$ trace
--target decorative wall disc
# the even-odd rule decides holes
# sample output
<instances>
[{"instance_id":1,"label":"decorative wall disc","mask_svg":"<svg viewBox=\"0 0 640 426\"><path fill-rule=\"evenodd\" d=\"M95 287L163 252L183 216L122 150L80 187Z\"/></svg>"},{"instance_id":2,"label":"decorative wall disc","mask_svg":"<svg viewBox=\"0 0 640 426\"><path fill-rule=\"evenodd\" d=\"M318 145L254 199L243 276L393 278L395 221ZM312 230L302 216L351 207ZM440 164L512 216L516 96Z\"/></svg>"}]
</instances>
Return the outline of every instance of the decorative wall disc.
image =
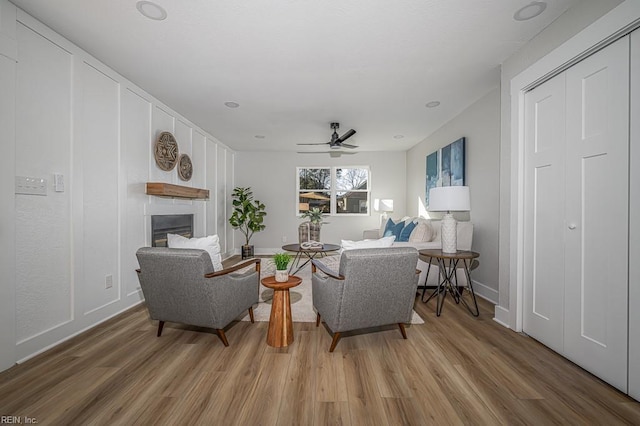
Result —
<instances>
[{"instance_id":1,"label":"decorative wall disc","mask_svg":"<svg viewBox=\"0 0 640 426\"><path fill-rule=\"evenodd\" d=\"M173 135L169 132L162 132L159 136L155 144L154 153L155 160L159 168L165 171L171 171L176 165L178 157L178 145Z\"/></svg>"},{"instance_id":2,"label":"decorative wall disc","mask_svg":"<svg viewBox=\"0 0 640 426\"><path fill-rule=\"evenodd\" d=\"M183 154L179 156L178 174L179 178L184 181L188 181L192 178L193 170L192 163L189 156L187 154Z\"/></svg>"}]
</instances>

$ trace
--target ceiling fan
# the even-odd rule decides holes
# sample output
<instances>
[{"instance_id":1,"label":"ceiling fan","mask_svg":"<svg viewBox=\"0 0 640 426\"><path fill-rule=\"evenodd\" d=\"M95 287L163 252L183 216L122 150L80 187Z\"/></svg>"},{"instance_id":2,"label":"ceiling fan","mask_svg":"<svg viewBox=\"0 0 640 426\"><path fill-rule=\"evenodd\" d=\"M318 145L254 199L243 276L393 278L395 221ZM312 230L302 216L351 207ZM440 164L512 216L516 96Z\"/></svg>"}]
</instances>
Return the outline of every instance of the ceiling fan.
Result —
<instances>
[{"instance_id":1,"label":"ceiling fan","mask_svg":"<svg viewBox=\"0 0 640 426\"><path fill-rule=\"evenodd\" d=\"M357 132L355 130L351 129L341 136L338 135L337 131L339 128L339 123L335 122L330 123L331 128L333 131L330 141L325 143L299 143L296 145L323 145L328 144L331 149L338 149L343 147L352 149L357 148L357 146L349 144L343 142L352 136Z\"/></svg>"},{"instance_id":2,"label":"ceiling fan","mask_svg":"<svg viewBox=\"0 0 640 426\"><path fill-rule=\"evenodd\" d=\"M351 155L356 154L359 152L355 152L339 151L333 150L331 151L299 151L296 153L301 154L329 154L331 158L332 157L334 158L338 158L342 155Z\"/></svg>"}]
</instances>

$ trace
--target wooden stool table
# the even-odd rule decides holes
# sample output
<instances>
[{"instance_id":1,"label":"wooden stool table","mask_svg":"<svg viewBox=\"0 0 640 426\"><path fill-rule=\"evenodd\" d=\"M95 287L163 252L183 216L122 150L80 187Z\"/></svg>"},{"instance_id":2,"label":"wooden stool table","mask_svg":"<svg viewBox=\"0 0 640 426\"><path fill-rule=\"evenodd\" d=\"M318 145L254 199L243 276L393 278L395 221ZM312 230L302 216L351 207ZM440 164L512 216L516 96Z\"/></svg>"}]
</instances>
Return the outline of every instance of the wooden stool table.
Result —
<instances>
[{"instance_id":1,"label":"wooden stool table","mask_svg":"<svg viewBox=\"0 0 640 426\"><path fill-rule=\"evenodd\" d=\"M302 279L294 275L289 275L288 282L277 282L274 276L269 276L262 279L261 283L266 287L274 290L271 309L267 339L267 345L275 347L285 347L292 343L294 339L289 289L298 285L302 282Z\"/></svg>"}]
</instances>

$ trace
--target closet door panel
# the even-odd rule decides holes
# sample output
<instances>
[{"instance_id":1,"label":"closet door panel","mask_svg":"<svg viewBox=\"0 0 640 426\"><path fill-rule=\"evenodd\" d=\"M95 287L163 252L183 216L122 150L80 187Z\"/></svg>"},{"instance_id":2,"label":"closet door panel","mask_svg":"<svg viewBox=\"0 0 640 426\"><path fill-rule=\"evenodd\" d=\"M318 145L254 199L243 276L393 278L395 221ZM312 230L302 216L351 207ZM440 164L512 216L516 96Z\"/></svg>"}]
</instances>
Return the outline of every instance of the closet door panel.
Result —
<instances>
[{"instance_id":1,"label":"closet door panel","mask_svg":"<svg viewBox=\"0 0 640 426\"><path fill-rule=\"evenodd\" d=\"M565 232L566 255L565 270L565 288L564 355L594 374L621 390L626 392L627 382L628 199L629 177L628 161L629 145L628 121L629 113L629 41L627 36L566 71L567 118Z\"/></svg>"},{"instance_id":2,"label":"closet door panel","mask_svg":"<svg viewBox=\"0 0 640 426\"><path fill-rule=\"evenodd\" d=\"M565 136L565 75L561 74L529 92L525 95L525 188L525 288L523 328L527 334L556 351L563 353L564 245L562 240L564 211L563 212Z\"/></svg>"}]
</instances>

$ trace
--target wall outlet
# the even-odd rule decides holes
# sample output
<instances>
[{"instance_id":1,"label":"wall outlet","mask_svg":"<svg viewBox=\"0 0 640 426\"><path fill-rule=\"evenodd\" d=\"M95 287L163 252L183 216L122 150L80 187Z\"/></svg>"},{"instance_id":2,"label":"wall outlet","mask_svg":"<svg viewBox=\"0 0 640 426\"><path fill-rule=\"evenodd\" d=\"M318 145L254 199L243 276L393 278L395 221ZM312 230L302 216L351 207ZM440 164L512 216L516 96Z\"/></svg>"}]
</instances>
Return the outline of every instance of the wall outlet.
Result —
<instances>
[{"instance_id":1,"label":"wall outlet","mask_svg":"<svg viewBox=\"0 0 640 426\"><path fill-rule=\"evenodd\" d=\"M105 289L108 289L113 287L113 276L110 274L105 276Z\"/></svg>"}]
</instances>

